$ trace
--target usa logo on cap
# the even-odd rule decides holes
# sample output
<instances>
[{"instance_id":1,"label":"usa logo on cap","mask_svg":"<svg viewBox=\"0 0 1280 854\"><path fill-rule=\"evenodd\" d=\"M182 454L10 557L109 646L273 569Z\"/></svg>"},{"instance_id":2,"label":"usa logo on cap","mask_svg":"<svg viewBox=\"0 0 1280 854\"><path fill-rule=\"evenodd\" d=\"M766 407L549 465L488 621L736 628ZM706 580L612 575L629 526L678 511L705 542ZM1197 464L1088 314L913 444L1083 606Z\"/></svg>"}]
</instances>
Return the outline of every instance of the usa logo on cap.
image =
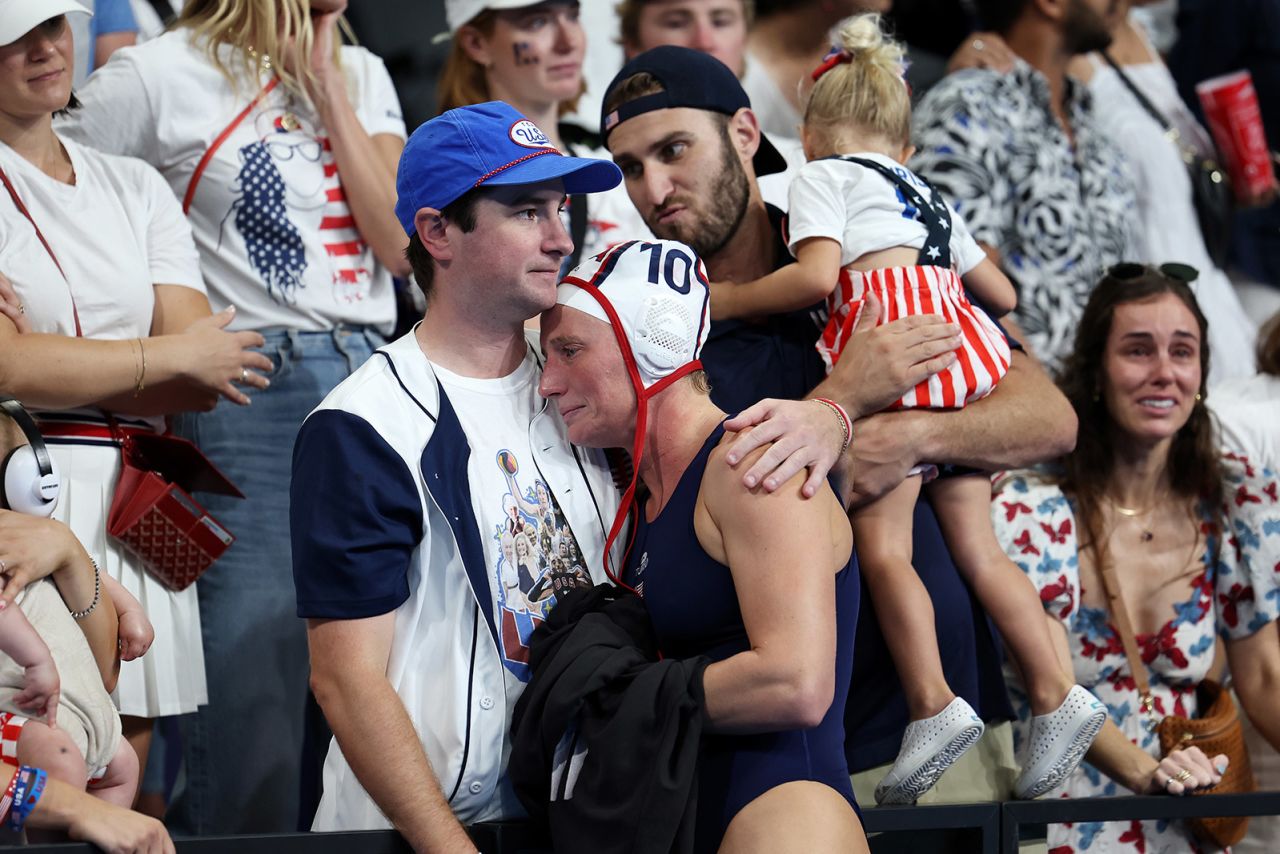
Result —
<instances>
[{"instance_id":1,"label":"usa logo on cap","mask_svg":"<svg viewBox=\"0 0 1280 854\"><path fill-rule=\"evenodd\" d=\"M522 119L512 125L509 131L510 138L514 143L527 148L550 148L554 147L549 139L534 122L528 119Z\"/></svg>"}]
</instances>

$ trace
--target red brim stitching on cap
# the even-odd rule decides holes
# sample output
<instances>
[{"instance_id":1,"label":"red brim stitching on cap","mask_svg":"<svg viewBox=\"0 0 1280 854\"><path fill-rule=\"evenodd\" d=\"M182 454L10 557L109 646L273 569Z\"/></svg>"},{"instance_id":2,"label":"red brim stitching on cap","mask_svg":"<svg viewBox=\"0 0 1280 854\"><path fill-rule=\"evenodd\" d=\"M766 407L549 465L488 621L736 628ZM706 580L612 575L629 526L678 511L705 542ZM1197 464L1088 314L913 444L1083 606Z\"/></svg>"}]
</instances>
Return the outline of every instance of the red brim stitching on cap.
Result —
<instances>
[{"instance_id":1,"label":"red brim stitching on cap","mask_svg":"<svg viewBox=\"0 0 1280 854\"><path fill-rule=\"evenodd\" d=\"M536 157L548 154L554 154L558 156L563 156L559 151L553 148L549 148L544 150L531 153L508 163L483 175L473 184L473 188L479 186L494 176L509 168Z\"/></svg>"}]
</instances>

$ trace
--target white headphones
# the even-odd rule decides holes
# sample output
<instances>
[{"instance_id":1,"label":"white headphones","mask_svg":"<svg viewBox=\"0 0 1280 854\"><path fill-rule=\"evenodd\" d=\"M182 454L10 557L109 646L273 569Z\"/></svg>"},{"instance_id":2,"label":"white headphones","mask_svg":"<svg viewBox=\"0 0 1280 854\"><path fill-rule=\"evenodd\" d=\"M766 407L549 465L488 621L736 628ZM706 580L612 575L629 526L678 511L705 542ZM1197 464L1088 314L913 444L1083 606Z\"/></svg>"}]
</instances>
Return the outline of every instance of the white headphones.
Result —
<instances>
[{"instance_id":1,"label":"white headphones","mask_svg":"<svg viewBox=\"0 0 1280 854\"><path fill-rule=\"evenodd\" d=\"M60 492L61 480L55 464L33 419L17 400L11 397L0 397L0 410L17 424L25 435L29 444L14 448L0 463L0 507L36 516L49 517L54 512Z\"/></svg>"}]
</instances>

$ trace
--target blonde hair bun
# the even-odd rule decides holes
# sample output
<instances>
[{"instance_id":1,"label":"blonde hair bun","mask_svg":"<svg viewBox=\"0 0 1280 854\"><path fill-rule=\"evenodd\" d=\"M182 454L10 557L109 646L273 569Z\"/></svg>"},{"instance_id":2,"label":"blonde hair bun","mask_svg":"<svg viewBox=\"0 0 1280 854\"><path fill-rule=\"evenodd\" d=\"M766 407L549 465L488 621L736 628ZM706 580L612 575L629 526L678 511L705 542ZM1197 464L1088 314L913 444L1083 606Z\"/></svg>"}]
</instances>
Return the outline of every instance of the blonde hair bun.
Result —
<instances>
[{"instance_id":1,"label":"blonde hair bun","mask_svg":"<svg viewBox=\"0 0 1280 854\"><path fill-rule=\"evenodd\" d=\"M904 46L885 34L880 14L864 13L845 19L833 31L832 43L836 51L816 72L817 78L805 104L804 118L807 129L835 140L842 136L841 129L851 127L901 145L908 144L910 136L910 96L904 77L906 52Z\"/></svg>"},{"instance_id":2,"label":"blonde hair bun","mask_svg":"<svg viewBox=\"0 0 1280 854\"><path fill-rule=\"evenodd\" d=\"M882 26L882 17L877 13L864 13L846 19L836 28L832 44L850 54L855 62L865 63L877 66L901 77L905 49L901 44L888 37Z\"/></svg>"}]
</instances>

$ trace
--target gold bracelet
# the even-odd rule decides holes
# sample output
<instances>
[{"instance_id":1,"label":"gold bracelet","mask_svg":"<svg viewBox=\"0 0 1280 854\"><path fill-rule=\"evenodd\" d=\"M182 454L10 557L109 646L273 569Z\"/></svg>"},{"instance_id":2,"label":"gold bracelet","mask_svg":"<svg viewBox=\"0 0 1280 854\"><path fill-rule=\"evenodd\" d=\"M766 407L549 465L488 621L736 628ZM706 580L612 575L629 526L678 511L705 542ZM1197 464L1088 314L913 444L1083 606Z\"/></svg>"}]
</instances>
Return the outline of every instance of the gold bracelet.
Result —
<instances>
[{"instance_id":1,"label":"gold bracelet","mask_svg":"<svg viewBox=\"0 0 1280 854\"><path fill-rule=\"evenodd\" d=\"M138 383L140 375L140 365L139 356L135 346L135 339L128 339L128 344L129 344L134 363L134 375L135 389Z\"/></svg>"},{"instance_id":2,"label":"gold bracelet","mask_svg":"<svg viewBox=\"0 0 1280 854\"><path fill-rule=\"evenodd\" d=\"M141 353L141 370L137 379L134 395L136 397L144 390L145 386L144 382L147 365L145 350L142 339L140 336L137 340L140 353Z\"/></svg>"}]
</instances>

